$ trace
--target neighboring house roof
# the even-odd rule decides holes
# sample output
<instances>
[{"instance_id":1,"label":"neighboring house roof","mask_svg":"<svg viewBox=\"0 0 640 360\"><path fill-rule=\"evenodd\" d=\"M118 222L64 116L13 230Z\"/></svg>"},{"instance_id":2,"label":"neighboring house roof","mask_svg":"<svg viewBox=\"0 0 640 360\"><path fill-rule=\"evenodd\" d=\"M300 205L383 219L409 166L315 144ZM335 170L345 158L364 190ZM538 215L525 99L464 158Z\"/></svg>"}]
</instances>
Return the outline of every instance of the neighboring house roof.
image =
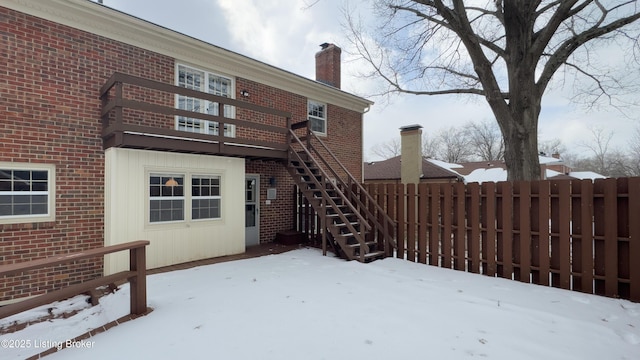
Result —
<instances>
[{"instance_id":1,"label":"neighboring house roof","mask_svg":"<svg viewBox=\"0 0 640 360\"><path fill-rule=\"evenodd\" d=\"M600 174L594 172L588 171L582 171L570 172L566 174L560 173L556 171L546 169L546 175L547 179L554 179L552 180L561 179L578 179L582 180L587 179L593 180L603 178L607 178Z\"/></svg>"},{"instance_id":2,"label":"neighboring house roof","mask_svg":"<svg viewBox=\"0 0 640 360\"><path fill-rule=\"evenodd\" d=\"M42 18L161 54L207 69L212 67L228 75L240 77L317 100L362 113L367 111L374 102L336 88L307 78L192 37L92 1L84 0L7 0L2 2L2 6Z\"/></svg>"},{"instance_id":3,"label":"neighboring house roof","mask_svg":"<svg viewBox=\"0 0 640 360\"><path fill-rule=\"evenodd\" d=\"M501 169L506 171L506 164L502 161L482 161L478 162L462 162L458 164L461 167L452 169L461 175L466 176L472 173L477 170L496 169Z\"/></svg>"},{"instance_id":4,"label":"neighboring house roof","mask_svg":"<svg viewBox=\"0 0 640 360\"><path fill-rule=\"evenodd\" d=\"M506 164L502 161L485 161L481 162L472 162L460 163L461 168L452 169L464 176L465 183L478 182L477 183L507 181L507 175ZM605 178L605 176L592 172L573 172L563 173L549 169L545 169L546 179L551 179L555 180L562 179L590 179ZM564 163L561 159L543 156L539 156L540 164L548 166L557 165L563 165Z\"/></svg>"},{"instance_id":5,"label":"neighboring house roof","mask_svg":"<svg viewBox=\"0 0 640 360\"><path fill-rule=\"evenodd\" d=\"M479 183L488 182L496 182L507 181L507 170L503 168L499 167L495 167L491 168L476 168L470 173L464 176L464 183L471 183L475 182Z\"/></svg>"},{"instance_id":6,"label":"neighboring house roof","mask_svg":"<svg viewBox=\"0 0 640 360\"><path fill-rule=\"evenodd\" d=\"M397 156L386 160L370 162L366 162L364 165L364 180L400 180L401 176L401 156ZM435 164L428 159L423 158L422 167L422 179L451 179L462 180L462 177L458 174L443 167Z\"/></svg>"},{"instance_id":7,"label":"neighboring house roof","mask_svg":"<svg viewBox=\"0 0 640 360\"><path fill-rule=\"evenodd\" d=\"M507 181L507 175L506 164L502 161L463 162L458 164L445 162L440 160L423 158L423 179L454 179L462 180L466 183L479 182L477 183ZM364 168L364 180L399 180L401 176L401 156L397 156L386 160L365 163ZM546 179L551 179L555 180L564 179L592 179L605 178L605 176L589 171L564 173L549 169L545 169ZM539 156L540 165L560 165L564 164L563 160L556 158L543 156Z\"/></svg>"}]
</instances>

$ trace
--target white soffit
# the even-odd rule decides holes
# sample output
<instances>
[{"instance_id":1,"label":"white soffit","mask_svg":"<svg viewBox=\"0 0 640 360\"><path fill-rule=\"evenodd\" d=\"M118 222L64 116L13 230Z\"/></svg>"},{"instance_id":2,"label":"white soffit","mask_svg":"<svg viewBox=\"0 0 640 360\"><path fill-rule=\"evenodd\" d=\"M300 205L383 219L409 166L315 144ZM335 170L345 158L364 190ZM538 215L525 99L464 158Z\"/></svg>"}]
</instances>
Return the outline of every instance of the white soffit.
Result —
<instances>
[{"instance_id":1,"label":"white soffit","mask_svg":"<svg viewBox=\"0 0 640 360\"><path fill-rule=\"evenodd\" d=\"M317 100L362 113L367 111L373 102L267 64L216 46L88 0L0 0L0 5L18 11L148 50L209 69L215 70L301 95L311 99ZM310 61L314 61L313 53L309 55Z\"/></svg>"}]
</instances>

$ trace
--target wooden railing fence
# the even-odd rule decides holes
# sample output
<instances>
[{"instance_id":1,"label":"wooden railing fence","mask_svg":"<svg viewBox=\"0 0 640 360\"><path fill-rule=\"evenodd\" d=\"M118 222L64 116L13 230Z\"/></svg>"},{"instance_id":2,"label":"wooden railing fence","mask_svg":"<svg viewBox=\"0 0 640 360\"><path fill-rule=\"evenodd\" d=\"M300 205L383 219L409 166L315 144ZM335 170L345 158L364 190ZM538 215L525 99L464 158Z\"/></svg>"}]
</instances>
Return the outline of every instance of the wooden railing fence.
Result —
<instances>
[{"instance_id":1,"label":"wooden railing fence","mask_svg":"<svg viewBox=\"0 0 640 360\"><path fill-rule=\"evenodd\" d=\"M596 180L564 180L550 181L455 184L369 184L364 187L398 224L396 236L398 240L397 257L432 265L448 268L612 297L619 297L640 303L640 177Z\"/></svg>"},{"instance_id":2,"label":"wooden railing fence","mask_svg":"<svg viewBox=\"0 0 640 360\"><path fill-rule=\"evenodd\" d=\"M146 253L145 248L150 242L142 240L67 254L59 255L42 259L0 266L0 277L14 275L29 271L96 257L100 257L110 253L128 250L130 251L130 271L124 271L73 285L38 296L0 307L0 319L40 306L88 292L98 287L125 280L130 282L130 314L140 315L147 312L146 277Z\"/></svg>"}]
</instances>

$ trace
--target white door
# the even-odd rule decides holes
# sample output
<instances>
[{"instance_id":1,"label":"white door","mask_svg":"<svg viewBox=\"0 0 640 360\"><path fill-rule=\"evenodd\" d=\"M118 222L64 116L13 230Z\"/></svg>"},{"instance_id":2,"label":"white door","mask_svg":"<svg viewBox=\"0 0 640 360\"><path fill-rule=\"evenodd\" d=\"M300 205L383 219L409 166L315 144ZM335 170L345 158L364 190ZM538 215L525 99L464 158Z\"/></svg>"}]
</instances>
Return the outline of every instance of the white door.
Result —
<instances>
[{"instance_id":1,"label":"white door","mask_svg":"<svg viewBox=\"0 0 640 360\"><path fill-rule=\"evenodd\" d=\"M246 175L245 186L245 238L246 246L258 245L260 242L259 219L259 207L260 203L259 198L259 186L260 180L259 175Z\"/></svg>"}]
</instances>

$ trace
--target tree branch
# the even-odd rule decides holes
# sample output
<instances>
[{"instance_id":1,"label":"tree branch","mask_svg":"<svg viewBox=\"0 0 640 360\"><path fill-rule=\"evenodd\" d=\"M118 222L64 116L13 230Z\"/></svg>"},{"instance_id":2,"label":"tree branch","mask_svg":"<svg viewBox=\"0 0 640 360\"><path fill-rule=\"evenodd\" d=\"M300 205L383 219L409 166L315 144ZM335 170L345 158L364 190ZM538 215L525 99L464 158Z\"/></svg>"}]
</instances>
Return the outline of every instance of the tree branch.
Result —
<instances>
[{"instance_id":1,"label":"tree branch","mask_svg":"<svg viewBox=\"0 0 640 360\"><path fill-rule=\"evenodd\" d=\"M550 57L543 70L537 83L539 91L543 92L546 88L553 75L568 59L571 54L582 45L592 40L621 28L626 25L640 19L640 12L633 15L619 19L601 27L593 27L577 35L571 37L563 42L560 46Z\"/></svg>"}]
</instances>

